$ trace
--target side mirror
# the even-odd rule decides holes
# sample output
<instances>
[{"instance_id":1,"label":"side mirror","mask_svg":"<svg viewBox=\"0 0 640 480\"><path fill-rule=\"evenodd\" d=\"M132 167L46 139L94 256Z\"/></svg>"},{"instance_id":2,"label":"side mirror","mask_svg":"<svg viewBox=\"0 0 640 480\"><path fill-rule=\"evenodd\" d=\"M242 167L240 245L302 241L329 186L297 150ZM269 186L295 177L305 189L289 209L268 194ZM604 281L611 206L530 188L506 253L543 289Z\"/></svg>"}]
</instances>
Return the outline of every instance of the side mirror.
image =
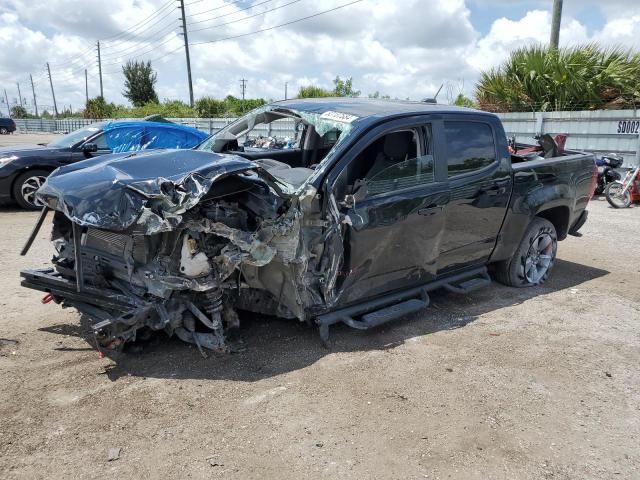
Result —
<instances>
[{"instance_id":1,"label":"side mirror","mask_svg":"<svg viewBox=\"0 0 640 480\"><path fill-rule=\"evenodd\" d=\"M98 151L98 148L97 144L93 143L85 143L82 147L82 151L86 154L94 153Z\"/></svg>"}]
</instances>

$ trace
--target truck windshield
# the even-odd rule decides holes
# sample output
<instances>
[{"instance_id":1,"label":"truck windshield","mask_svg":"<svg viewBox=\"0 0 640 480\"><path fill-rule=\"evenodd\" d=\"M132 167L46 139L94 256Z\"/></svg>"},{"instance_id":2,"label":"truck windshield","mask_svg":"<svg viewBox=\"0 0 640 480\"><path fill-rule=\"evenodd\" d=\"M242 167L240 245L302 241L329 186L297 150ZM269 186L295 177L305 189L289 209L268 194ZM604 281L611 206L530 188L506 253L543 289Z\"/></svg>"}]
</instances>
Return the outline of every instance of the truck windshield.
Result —
<instances>
[{"instance_id":1,"label":"truck windshield","mask_svg":"<svg viewBox=\"0 0 640 480\"><path fill-rule=\"evenodd\" d=\"M271 105L256 109L215 133L196 149L219 153L224 146L230 142L236 142L248 151L255 150L263 150L296 149L301 148L300 143L311 128L314 135L314 148L324 147L326 152L346 138L356 117L347 115L341 115L337 112L313 113Z\"/></svg>"},{"instance_id":2,"label":"truck windshield","mask_svg":"<svg viewBox=\"0 0 640 480\"><path fill-rule=\"evenodd\" d=\"M101 130L101 124L93 124L70 133L49 143L47 146L57 148L68 148L92 136Z\"/></svg>"}]
</instances>

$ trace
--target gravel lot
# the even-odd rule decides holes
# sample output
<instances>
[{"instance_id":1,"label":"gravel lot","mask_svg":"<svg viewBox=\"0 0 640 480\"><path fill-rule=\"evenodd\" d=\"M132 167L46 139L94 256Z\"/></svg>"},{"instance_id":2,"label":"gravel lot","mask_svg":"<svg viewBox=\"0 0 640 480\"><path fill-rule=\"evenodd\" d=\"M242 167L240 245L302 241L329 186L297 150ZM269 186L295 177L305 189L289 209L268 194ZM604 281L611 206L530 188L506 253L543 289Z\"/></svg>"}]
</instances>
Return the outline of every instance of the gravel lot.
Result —
<instances>
[{"instance_id":1,"label":"gravel lot","mask_svg":"<svg viewBox=\"0 0 640 480\"><path fill-rule=\"evenodd\" d=\"M559 260L549 284L535 289L511 289L498 284L464 297L436 291L432 308L380 329L362 333L339 327L332 330L332 349L322 348L315 331L293 322L244 317L240 335L246 342L246 352L203 359L193 347L161 336L139 353L101 359L84 337L76 312L40 302L41 294L19 287L19 270L48 264L51 253L45 225L26 259L17 255L38 214L10 208L0 209L0 279L5 289L0 304L0 478L254 478L605 479L638 479L640 474L640 293L639 208L615 211L603 200L595 199L582 238L571 237L559 245ZM27 143L27 135L0 136L0 142ZM118 459L108 461L110 449L116 449Z\"/></svg>"}]
</instances>

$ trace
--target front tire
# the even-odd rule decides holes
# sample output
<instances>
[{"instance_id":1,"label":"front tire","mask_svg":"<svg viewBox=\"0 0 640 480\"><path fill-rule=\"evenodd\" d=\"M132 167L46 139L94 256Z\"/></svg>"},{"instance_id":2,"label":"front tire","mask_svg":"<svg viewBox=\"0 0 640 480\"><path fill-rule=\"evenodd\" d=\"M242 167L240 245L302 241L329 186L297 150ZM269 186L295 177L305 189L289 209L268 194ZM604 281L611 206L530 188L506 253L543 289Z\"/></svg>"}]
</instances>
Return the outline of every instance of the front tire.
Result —
<instances>
[{"instance_id":1,"label":"front tire","mask_svg":"<svg viewBox=\"0 0 640 480\"><path fill-rule=\"evenodd\" d=\"M4 135L9 133L9 130L5 127L0 127L0 134Z\"/></svg>"},{"instance_id":2,"label":"front tire","mask_svg":"<svg viewBox=\"0 0 640 480\"><path fill-rule=\"evenodd\" d=\"M553 224L544 218L535 218L529 226L519 246L511 259L495 265L495 275L497 280L506 285L514 287L529 287L543 284L548 278L555 263L557 251L557 233Z\"/></svg>"},{"instance_id":3,"label":"front tire","mask_svg":"<svg viewBox=\"0 0 640 480\"><path fill-rule=\"evenodd\" d=\"M612 207L617 209L622 208L628 208L631 204L631 195L629 190L623 193L624 185L620 182L614 182L607 185L605 192L606 198L608 202Z\"/></svg>"},{"instance_id":4,"label":"front tire","mask_svg":"<svg viewBox=\"0 0 640 480\"><path fill-rule=\"evenodd\" d=\"M16 179L13 186L13 197L17 204L22 208L32 210L39 209L42 207L35 204L35 193L42 184L43 184L50 172L43 170L29 170L19 175Z\"/></svg>"}]
</instances>

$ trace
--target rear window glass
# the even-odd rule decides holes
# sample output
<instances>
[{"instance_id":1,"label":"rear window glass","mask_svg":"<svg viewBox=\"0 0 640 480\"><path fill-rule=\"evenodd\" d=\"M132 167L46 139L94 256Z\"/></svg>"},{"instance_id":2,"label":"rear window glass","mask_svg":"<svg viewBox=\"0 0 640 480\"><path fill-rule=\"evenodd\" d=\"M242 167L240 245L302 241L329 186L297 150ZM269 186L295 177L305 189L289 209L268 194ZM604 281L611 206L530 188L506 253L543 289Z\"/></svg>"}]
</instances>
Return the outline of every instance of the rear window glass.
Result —
<instances>
[{"instance_id":1,"label":"rear window glass","mask_svg":"<svg viewBox=\"0 0 640 480\"><path fill-rule=\"evenodd\" d=\"M496 155L492 129L486 124L478 122L448 121L445 124L445 135L448 153L447 157L448 169L448 176L452 177L472 172L492 164L496 159Z\"/></svg>"}]
</instances>

